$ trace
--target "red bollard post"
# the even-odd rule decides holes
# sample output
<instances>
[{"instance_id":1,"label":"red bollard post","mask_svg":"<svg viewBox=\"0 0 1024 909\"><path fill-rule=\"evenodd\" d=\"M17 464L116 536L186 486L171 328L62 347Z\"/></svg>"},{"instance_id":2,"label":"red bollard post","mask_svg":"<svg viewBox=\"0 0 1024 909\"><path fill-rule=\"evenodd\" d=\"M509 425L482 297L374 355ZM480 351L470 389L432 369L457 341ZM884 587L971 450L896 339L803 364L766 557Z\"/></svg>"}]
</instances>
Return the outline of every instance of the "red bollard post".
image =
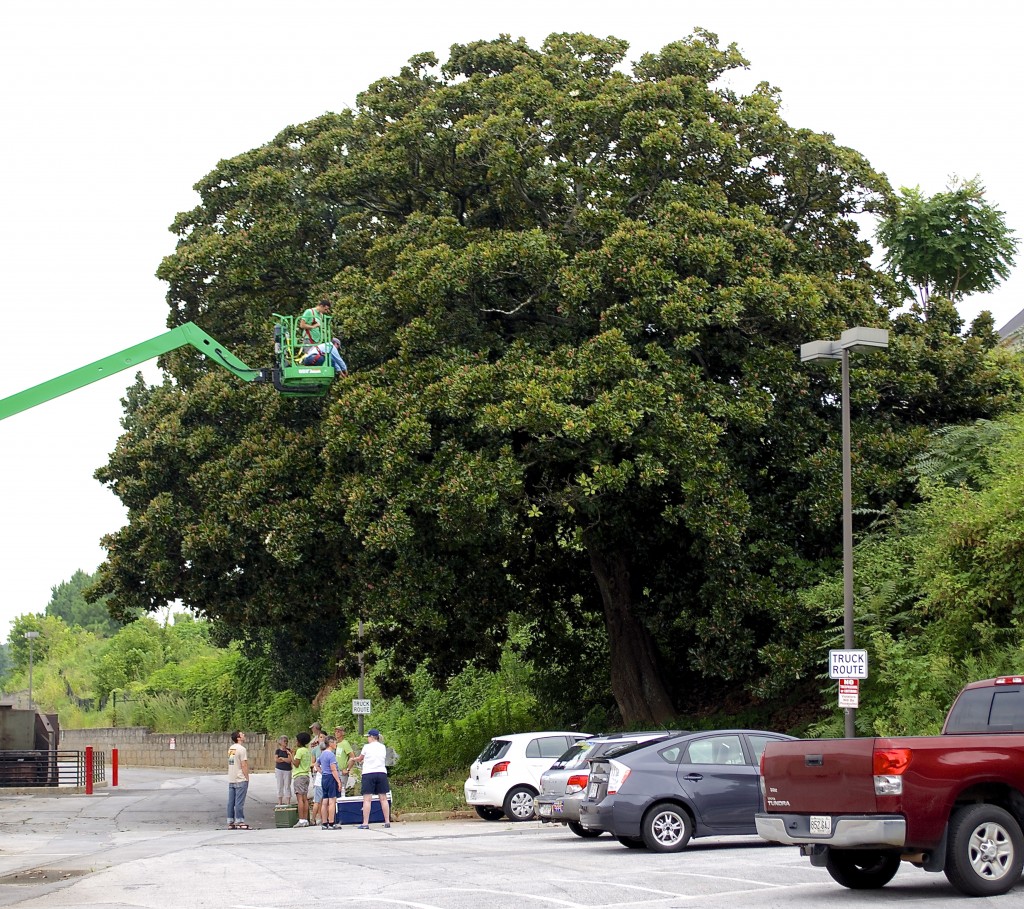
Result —
<instances>
[{"instance_id":1,"label":"red bollard post","mask_svg":"<svg viewBox=\"0 0 1024 909\"><path fill-rule=\"evenodd\" d=\"M112 787L118 787L118 751L117 747L113 747L111 751L112 782Z\"/></svg>"},{"instance_id":2,"label":"red bollard post","mask_svg":"<svg viewBox=\"0 0 1024 909\"><path fill-rule=\"evenodd\" d=\"M86 785L86 794L93 795L93 750L92 746L87 746L85 750L85 763Z\"/></svg>"}]
</instances>

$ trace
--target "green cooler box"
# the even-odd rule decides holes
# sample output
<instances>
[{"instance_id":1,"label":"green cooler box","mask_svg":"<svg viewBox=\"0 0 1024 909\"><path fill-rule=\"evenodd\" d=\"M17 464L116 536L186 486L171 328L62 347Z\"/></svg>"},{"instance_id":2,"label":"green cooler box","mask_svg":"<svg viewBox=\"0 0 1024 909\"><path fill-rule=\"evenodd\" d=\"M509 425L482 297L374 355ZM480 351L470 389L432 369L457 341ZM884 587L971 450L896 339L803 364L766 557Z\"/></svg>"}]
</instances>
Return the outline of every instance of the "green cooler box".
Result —
<instances>
[{"instance_id":1,"label":"green cooler box","mask_svg":"<svg viewBox=\"0 0 1024 909\"><path fill-rule=\"evenodd\" d=\"M298 807L296 803L288 806L277 806L274 811L275 827L280 828L287 828L294 827L298 821Z\"/></svg>"}]
</instances>

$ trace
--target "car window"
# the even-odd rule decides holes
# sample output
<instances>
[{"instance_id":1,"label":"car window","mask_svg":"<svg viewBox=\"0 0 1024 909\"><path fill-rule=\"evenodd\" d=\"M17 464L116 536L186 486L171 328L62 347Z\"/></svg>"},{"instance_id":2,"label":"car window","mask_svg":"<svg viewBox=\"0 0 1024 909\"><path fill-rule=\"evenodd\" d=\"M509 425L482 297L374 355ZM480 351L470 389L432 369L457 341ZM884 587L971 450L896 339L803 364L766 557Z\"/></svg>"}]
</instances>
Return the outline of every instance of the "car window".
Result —
<instances>
[{"instance_id":1,"label":"car window","mask_svg":"<svg viewBox=\"0 0 1024 909\"><path fill-rule=\"evenodd\" d=\"M638 743L634 740L616 740L595 746L594 756L598 755L611 757L632 746Z\"/></svg>"},{"instance_id":2,"label":"car window","mask_svg":"<svg viewBox=\"0 0 1024 909\"><path fill-rule=\"evenodd\" d=\"M749 735L748 739L753 755L753 762L755 766L760 766L761 757L767 744L773 741L779 741L778 737L773 737L761 735Z\"/></svg>"},{"instance_id":3,"label":"car window","mask_svg":"<svg viewBox=\"0 0 1024 909\"><path fill-rule=\"evenodd\" d=\"M675 745L667 748L663 749L658 752L659 756L668 763L673 764L679 763L684 750L682 745Z\"/></svg>"},{"instance_id":4,"label":"car window","mask_svg":"<svg viewBox=\"0 0 1024 909\"><path fill-rule=\"evenodd\" d=\"M1024 726L1024 702L1019 688L995 689L989 719L989 729L994 730L1020 731Z\"/></svg>"},{"instance_id":5,"label":"car window","mask_svg":"<svg viewBox=\"0 0 1024 909\"><path fill-rule=\"evenodd\" d=\"M600 752L596 750L594 745L588 741L582 741L576 743L561 755L557 761L553 764L551 769L564 769L578 766L586 763L587 759Z\"/></svg>"},{"instance_id":6,"label":"car window","mask_svg":"<svg viewBox=\"0 0 1024 909\"><path fill-rule=\"evenodd\" d=\"M964 690L954 704L944 729L945 734L1024 731L1024 689L1017 686L1008 686L1003 688L987 687Z\"/></svg>"},{"instance_id":7,"label":"car window","mask_svg":"<svg viewBox=\"0 0 1024 909\"><path fill-rule=\"evenodd\" d=\"M529 742L525 753L527 758L557 758L566 750L567 742L565 736L548 736L534 739Z\"/></svg>"},{"instance_id":8,"label":"car window","mask_svg":"<svg viewBox=\"0 0 1024 909\"><path fill-rule=\"evenodd\" d=\"M507 740L496 739L489 742L482 751L478 758L480 762L496 760L504 756L512 743Z\"/></svg>"},{"instance_id":9,"label":"car window","mask_svg":"<svg viewBox=\"0 0 1024 909\"><path fill-rule=\"evenodd\" d=\"M686 763L695 764L708 764L729 765L745 763L739 735L720 735L707 737L690 743L687 749Z\"/></svg>"},{"instance_id":10,"label":"car window","mask_svg":"<svg viewBox=\"0 0 1024 909\"><path fill-rule=\"evenodd\" d=\"M993 688L977 688L963 691L956 701L950 713L946 726L946 733L974 733L987 731L993 692Z\"/></svg>"}]
</instances>

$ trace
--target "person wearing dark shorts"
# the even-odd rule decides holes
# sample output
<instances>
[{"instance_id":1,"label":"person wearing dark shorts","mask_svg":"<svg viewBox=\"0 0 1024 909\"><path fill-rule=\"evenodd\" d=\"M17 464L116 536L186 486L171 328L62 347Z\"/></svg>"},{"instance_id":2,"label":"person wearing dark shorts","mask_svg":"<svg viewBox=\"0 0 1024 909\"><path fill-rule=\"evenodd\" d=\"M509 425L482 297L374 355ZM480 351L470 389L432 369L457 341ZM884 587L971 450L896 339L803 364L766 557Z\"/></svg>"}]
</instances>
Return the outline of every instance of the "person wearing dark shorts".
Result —
<instances>
[{"instance_id":1,"label":"person wearing dark shorts","mask_svg":"<svg viewBox=\"0 0 1024 909\"><path fill-rule=\"evenodd\" d=\"M390 806L388 798L390 787L387 771L386 760L387 749L380 739L380 732L376 729L370 729L367 734L369 741L363 746L360 755L354 760L362 765L363 822L358 829L369 829L369 820L373 796L378 796L381 806L385 828L390 828Z\"/></svg>"},{"instance_id":2,"label":"person wearing dark shorts","mask_svg":"<svg viewBox=\"0 0 1024 909\"><path fill-rule=\"evenodd\" d=\"M323 801L321 811L322 824L320 829L334 829L338 826L336 822L336 807L341 785L336 754L337 740L331 735L327 740L327 746L320 756L319 761L322 778Z\"/></svg>"}]
</instances>

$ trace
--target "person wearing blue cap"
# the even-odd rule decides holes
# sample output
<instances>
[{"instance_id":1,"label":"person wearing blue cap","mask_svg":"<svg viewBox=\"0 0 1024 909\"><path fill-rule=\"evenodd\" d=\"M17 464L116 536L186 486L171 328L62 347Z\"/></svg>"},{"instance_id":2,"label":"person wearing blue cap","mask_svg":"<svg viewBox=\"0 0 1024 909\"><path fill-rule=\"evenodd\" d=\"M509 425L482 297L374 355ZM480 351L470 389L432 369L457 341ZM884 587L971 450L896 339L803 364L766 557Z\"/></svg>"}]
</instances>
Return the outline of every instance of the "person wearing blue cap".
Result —
<instances>
[{"instance_id":1,"label":"person wearing blue cap","mask_svg":"<svg viewBox=\"0 0 1024 909\"><path fill-rule=\"evenodd\" d=\"M369 821L373 796L378 795L386 828L390 828L390 805L388 799L390 791L386 762L387 748L380 740L380 731L374 728L367 732L368 742L362 747L360 755L353 759L362 765L363 822L357 829L370 829Z\"/></svg>"}]
</instances>

